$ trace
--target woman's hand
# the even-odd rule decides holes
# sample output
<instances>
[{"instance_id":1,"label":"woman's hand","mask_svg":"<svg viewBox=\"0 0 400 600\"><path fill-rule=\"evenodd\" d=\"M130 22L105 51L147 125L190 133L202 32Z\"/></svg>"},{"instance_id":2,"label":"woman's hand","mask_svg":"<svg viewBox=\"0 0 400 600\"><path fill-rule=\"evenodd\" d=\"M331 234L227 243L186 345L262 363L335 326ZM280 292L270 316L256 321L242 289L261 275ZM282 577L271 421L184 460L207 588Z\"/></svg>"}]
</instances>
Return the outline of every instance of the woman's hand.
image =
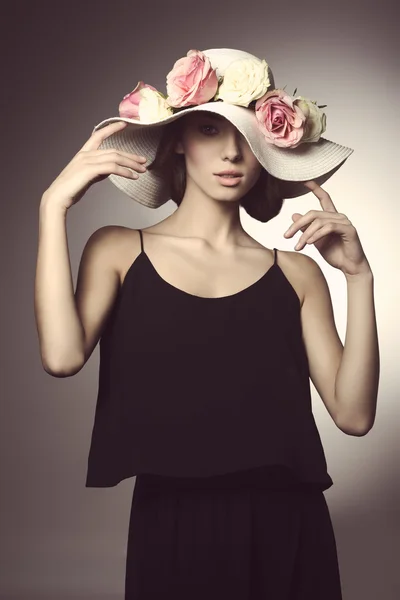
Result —
<instances>
[{"instance_id":1,"label":"woman's hand","mask_svg":"<svg viewBox=\"0 0 400 600\"><path fill-rule=\"evenodd\" d=\"M295 221L283 235L288 238L292 236L299 230L303 231L294 250L301 250L307 244L313 243L324 259L332 266L339 269L348 277L356 276L367 273L372 273L355 228L346 215L338 213L329 194L313 180L303 184L310 189L320 201L323 211L311 210L304 215L295 212L291 217Z\"/></svg>"},{"instance_id":2,"label":"woman's hand","mask_svg":"<svg viewBox=\"0 0 400 600\"><path fill-rule=\"evenodd\" d=\"M132 179L138 179L138 172L143 172L147 169L142 163L146 162L146 158L111 148L107 149L98 149L104 139L127 126L125 121L118 121L109 124L93 133L80 150L72 159L44 193L45 201L61 205L64 209L68 209L79 201L93 183L100 181L113 174Z\"/></svg>"}]
</instances>

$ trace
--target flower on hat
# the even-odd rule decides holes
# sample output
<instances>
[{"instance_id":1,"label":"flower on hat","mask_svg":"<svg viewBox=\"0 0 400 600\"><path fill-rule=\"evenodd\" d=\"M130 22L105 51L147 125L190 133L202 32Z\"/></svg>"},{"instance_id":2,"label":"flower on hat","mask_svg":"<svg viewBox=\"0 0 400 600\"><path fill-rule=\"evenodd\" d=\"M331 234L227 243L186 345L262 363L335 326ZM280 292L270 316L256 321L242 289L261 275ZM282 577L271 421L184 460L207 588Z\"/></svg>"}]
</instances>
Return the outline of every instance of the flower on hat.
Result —
<instances>
[{"instance_id":1,"label":"flower on hat","mask_svg":"<svg viewBox=\"0 0 400 600\"><path fill-rule=\"evenodd\" d=\"M154 122L172 115L173 111L162 94L156 90L145 88L140 89L140 100L138 109L139 113L139 119L142 121Z\"/></svg>"},{"instance_id":2,"label":"flower on hat","mask_svg":"<svg viewBox=\"0 0 400 600\"><path fill-rule=\"evenodd\" d=\"M304 126L306 117L302 110L294 103L293 98L280 88L267 92L267 93L256 101L255 112L258 124L266 140L280 147L290 147L295 148L300 144L304 133Z\"/></svg>"},{"instance_id":3,"label":"flower on hat","mask_svg":"<svg viewBox=\"0 0 400 600\"><path fill-rule=\"evenodd\" d=\"M220 99L228 103L246 107L253 101L263 96L267 91L270 84L268 73L268 65L266 61L255 58L246 58L233 61L225 70L222 82L218 89L215 100Z\"/></svg>"},{"instance_id":4,"label":"flower on hat","mask_svg":"<svg viewBox=\"0 0 400 600\"><path fill-rule=\"evenodd\" d=\"M200 51L192 49L188 51L187 56L176 61L172 69L167 75L167 100L170 106L178 108L202 104L210 101L214 96L218 87L218 79L216 74L216 70L212 68L210 60L205 54Z\"/></svg>"},{"instance_id":5,"label":"flower on hat","mask_svg":"<svg viewBox=\"0 0 400 600\"><path fill-rule=\"evenodd\" d=\"M119 105L119 113L121 117L136 119L139 118L139 105L141 98L140 91L145 88L157 91L153 86L146 84L145 85L143 81L139 81L135 88L129 93L125 95Z\"/></svg>"},{"instance_id":6,"label":"flower on hat","mask_svg":"<svg viewBox=\"0 0 400 600\"><path fill-rule=\"evenodd\" d=\"M306 117L304 133L302 138L302 142L317 142L326 129L326 114L316 105L316 101L312 101L302 96L298 96L293 103L300 108Z\"/></svg>"}]
</instances>

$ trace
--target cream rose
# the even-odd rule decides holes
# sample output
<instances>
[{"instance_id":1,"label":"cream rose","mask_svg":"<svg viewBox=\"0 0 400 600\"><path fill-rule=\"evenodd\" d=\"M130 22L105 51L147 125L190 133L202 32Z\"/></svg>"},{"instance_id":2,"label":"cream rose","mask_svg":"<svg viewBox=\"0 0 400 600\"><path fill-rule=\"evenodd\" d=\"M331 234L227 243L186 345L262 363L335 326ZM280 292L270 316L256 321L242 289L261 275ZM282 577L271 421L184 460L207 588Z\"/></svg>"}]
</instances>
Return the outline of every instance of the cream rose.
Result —
<instances>
[{"instance_id":1,"label":"cream rose","mask_svg":"<svg viewBox=\"0 0 400 600\"><path fill-rule=\"evenodd\" d=\"M217 91L215 100L220 99L228 103L246 107L254 100L256 100L264 95L270 85L268 73L268 64L264 59L250 58L234 60L226 69L223 76L223 80Z\"/></svg>"},{"instance_id":2,"label":"cream rose","mask_svg":"<svg viewBox=\"0 0 400 600\"><path fill-rule=\"evenodd\" d=\"M148 88L157 91L153 86L146 84L142 81L139 81L135 88L129 93L125 95L119 105L119 116L134 119L138 119L138 107L140 100L140 90L144 88Z\"/></svg>"},{"instance_id":3,"label":"cream rose","mask_svg":"<svg viewBox=\"0 0 400 600\"><path fill-rule=\"evenodd\" d=\"M292 102L300 108L306 117L306 121L304 127L304 132L302 142L317 142L322 134L326 129L326 114L317 106L315 102L301 96L299 96Z\"/></svg>"},{"instance_id":4,"label":"cream rose","mask_svg":"<svg viewBox=\"0 0 400 600\"><path fill-rule=\"evenodd\" d=\"M173 110L169 105L166 100L160 92L147 88L142 88L140 91L140 100L138 110L140 121L154 122L167 117L173 114Z\"/></svg>"}]
</instances>

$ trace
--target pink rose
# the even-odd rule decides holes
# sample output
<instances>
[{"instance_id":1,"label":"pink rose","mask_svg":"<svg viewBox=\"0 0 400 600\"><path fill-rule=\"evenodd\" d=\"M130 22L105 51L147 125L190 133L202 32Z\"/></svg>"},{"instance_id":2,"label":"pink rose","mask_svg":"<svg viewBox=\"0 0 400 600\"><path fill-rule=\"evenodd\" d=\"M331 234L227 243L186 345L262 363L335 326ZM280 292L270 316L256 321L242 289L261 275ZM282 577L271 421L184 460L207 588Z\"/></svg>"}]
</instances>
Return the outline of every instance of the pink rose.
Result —
<instances>
[{"instance_id":1,"label":"pink rose","mask_svg":"<svg viewBox=\"0 0 400 600\"><path fill-rule=\"evenodd\" d=\"M218 79L216 74L216 70L212 68L209 58L204 55L201 51L193 50L189 50L186 56L176 61L172 69L167 76L167 102L174 107L183 107L193 105L197 105L205 103L212 99L216 93L218 86Z\"/></svg>"},{"instance_id":2,"label":"pink rose","mask_svg":"<svg viewBox=\"0 0 400 600\"><path fill-rule=\"evenodd\" d=\"M149 88L155 91L158 91L153 86L146 84L145 85L143 81L139 81L136 87L131 92L124 96L122 100L119 105L119 116L127 118L139 119L139 105L141 98L140 94L140 90L144 88Z\"/></svg>"},{"instance_id":3,"label":"pink rose","mask_svg":"<svg viewBox=\"0 0 400 600\"><path fill-rule=\"evenodd\" d=\"M306 117L301 109L293 103L293 99L284 90L276 89L268 92L257 101L255 107L255 112L258 124L266 139L279 147L290 147L295 148L300 144L304 133L304 126Z\"/></svg>"}]
</instances>

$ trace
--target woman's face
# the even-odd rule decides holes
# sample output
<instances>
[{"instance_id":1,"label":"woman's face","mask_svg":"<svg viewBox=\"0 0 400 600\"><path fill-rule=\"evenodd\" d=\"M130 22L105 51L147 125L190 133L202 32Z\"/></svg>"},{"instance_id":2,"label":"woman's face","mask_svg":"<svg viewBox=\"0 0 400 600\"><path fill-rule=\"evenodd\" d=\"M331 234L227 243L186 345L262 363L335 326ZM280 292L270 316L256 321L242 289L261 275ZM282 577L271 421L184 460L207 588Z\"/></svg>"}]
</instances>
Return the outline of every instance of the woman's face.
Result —
<instances>
[{"instance_id":1,"label":"woman's face","mask_svg":"<svg viewBox=\"0 0 400 600\"><path fill-rule=\"evenodd\" d=\"M183 118L182 129L179 142L176 147L176 152L185 155L186 171L186 185L195 185L207 195L218 200L238 200L250 190L259 178L262 168L261 164L257 160L244 137L230 121L218 115L201 111L192 113ZM238 178L224 179L216 174L225 170L236 170L242 175Z\"/></svg>"}]
</instances>

